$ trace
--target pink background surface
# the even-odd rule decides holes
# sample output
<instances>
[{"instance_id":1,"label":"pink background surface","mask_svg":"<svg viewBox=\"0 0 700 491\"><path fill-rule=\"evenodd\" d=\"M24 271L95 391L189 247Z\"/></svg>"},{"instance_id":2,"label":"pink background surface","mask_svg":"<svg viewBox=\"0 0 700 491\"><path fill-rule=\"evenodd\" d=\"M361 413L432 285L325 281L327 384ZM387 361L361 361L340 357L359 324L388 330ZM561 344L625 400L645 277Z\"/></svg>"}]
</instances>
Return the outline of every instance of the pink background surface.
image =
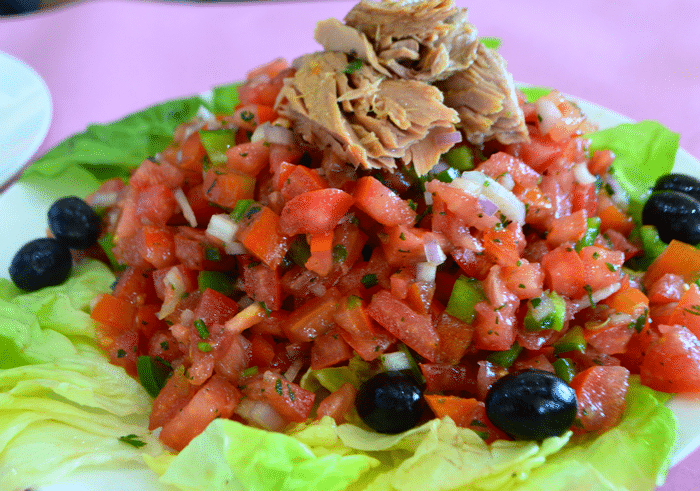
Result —
<instances>
[{"instance_id":1,"label":"pink background surface","mask_svg":"<svg viewBox=\"0 0 700 491\"><path fill-rule=\"evenodd\" d=\"M330 17L342 18L354 3L346 1L195 4L130 0L91 0L47 12L0 18L0 50L15 56L33 67L46 81L53 99L53 121L37 157L73 133L83 131L88 124L109 122L155 103L207 90L213 86L242 79L249 69L279 56L290 59L318 48L312 37L316 21ZM596 103L637 120L656 119L681 135L681 146L700 159L700 3L696 0L637 1L583 0L572 2L549 0L457 0L458 5L469 8L471 20L481 35L502 38L500 51L517 81L553 87ZM696 452L671 470L662 491L700 489L700 452Z\"/></svg>"}]
</instances>

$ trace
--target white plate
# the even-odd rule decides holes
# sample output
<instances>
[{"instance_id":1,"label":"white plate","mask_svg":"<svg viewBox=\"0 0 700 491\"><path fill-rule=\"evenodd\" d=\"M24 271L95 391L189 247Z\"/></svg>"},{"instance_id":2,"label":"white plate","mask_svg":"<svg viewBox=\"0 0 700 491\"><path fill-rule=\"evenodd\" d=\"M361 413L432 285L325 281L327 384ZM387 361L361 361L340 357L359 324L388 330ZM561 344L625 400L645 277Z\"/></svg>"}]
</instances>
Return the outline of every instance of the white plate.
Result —
<instances>
[{"instance_id":1,"label":"white plate","mask_svg":"<svg viewBox=\"0 0 700 491\"><path fill-rule=\"evenodd\" d=\"M46 84L36 71L21 61L0 51L0 188L24 167L42 143L48 131L52 114L52 104L50 94Z\"/></svg>"},{"instance_id":2,"label":"white plate","mask_svg":"<svg viewBox=\"0 0 700 491\"><path fill-rule=\"evenodd\" d=\"M46 229L46 215L49 205L58 197L73 194L69 183L56 183L51 188L33 189L19 182L0 195L0 210L16 210L16 213L8 214L0 223L0 236L11 240L0 241L0 274L4 277L8 277L7 268L14 252L25 242L44 234ZM117 490L162 491L167 490L159 484L153 474L145 470L132 469L124 473L109 471L91 471L78 473L66 482L41 488L40 491L106 491ZM678 438L673 455L673 464L677 463L700 446L700 396L677 396L668 404L678 418ZM570 96L593 121L597 122L602 129L626 122L632 122L629 118L586 101ZM700 163L684 150L679 149L674 170L700 177Z\"/></svg>"}]
</instances>

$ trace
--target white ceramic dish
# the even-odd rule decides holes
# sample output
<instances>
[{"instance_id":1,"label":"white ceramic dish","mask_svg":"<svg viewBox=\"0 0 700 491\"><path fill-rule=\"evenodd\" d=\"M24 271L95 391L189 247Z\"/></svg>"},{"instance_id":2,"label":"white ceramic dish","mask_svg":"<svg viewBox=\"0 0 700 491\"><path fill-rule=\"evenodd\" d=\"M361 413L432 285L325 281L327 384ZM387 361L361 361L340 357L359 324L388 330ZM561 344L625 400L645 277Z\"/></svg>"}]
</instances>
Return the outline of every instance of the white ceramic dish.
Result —
<instances>
[{"instance_id":1,"label":"white ceramic dish","mask_svg":"<svg viewBox=\"0 0 700 491\"><path fill-rule=\"evenodd\" d=\"M47 85L36 71L21 61L0 51L0 188L24 167L38 149L47 134L52 115L52 102Z\"/></svg>"},{"instance_id":2,"label":"white ceramic dish","mask_svg":"<svg viewBox=\"0 0 700 491\"><path fill-rule=\"evenodd\" d=\"M0 222L0 237L11 238L0 242L0 274L4 277L8 277L7 268L15 251L24 243L45 233L46 227L46 213L53 200L72 193L70 183L57 183L43 189L33 189L22 183L14 185L0 196L0 209L14 212L6 214L6 218ZM130 469L124 472L93 470L76 474L66 482L40 488L40 491L136 491L165 491L169 489L158 483L155 475L145 469ZM678 418L678 438L673 456L674 465L700 446L700 427L697 423L700 418L700 396L677 396L668 404ZM632 120L626 117L592 103L571 97L591 119L599 124L602 129ZM678 153L674 170L700 177L700 163L682 148Z\"/></svg>"}]
</instances>

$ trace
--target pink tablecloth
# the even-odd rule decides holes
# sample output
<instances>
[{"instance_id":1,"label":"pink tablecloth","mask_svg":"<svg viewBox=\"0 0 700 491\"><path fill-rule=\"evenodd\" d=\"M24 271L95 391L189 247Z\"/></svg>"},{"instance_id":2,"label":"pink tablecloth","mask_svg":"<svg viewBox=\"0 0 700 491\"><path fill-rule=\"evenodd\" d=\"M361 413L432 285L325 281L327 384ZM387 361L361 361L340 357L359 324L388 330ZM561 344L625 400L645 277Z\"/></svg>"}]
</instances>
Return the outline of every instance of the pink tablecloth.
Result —
<instances>
[{"instance_id":1,"label":"pink tablecloth","mask_svg":"<svg viewBox=\"0 0 700 491\"><path fill-rule=\"evenodd\" d=\"M0 49L32 65L47 83L53 97L54 111L50 130L37 155L93 122L107 122L166 99L189 95L217 85L241 79L248 69L278 56L291 58L318 48L312 38L315 22L326 17L342 17L354 2L340 1L281 3L195 4L117 0L85 1L56 11L0 19ZM482 35L502 38L501 50L516 80L553 87L600 104L635 119L655 119L681 134L681 146L700 159L700 8L696 0L667 0L663 2L643 0L581 0L573 3L556 0L458 0L461 5L470 8L470 18ZM696 452L672 469L662 491L698 489L700 480L700 452Z\"/></svg>"}]
</instances>

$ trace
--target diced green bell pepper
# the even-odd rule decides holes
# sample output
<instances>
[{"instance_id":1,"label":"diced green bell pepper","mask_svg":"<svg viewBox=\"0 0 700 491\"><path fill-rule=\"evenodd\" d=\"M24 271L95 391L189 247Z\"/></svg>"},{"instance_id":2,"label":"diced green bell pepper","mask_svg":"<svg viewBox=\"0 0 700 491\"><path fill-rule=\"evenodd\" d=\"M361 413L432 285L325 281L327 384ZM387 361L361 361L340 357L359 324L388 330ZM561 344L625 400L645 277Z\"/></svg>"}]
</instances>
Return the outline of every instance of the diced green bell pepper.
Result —
<instances>
[{"instance_id":1,"label":"diced green bell pepper","mask_svg":"<svg viewBox=\"0 0 700 491\"><path fill-rule=\"evenodd\" d=\"M585 352L586 346L587 344L583 335L583 328L580 326L574 326L566 332L560 340L554 344L554 353L557 354L574 351Z\"/></svg>"},{"instance_id":2,"label":"diced green bell pepper","mask_svg":"<svg viewBox=\"0 0 700 491\"><path fill-rule=\"evenodd\" d=\"M235 293L236 289L234 285L234 280L229 276L222 272L214 271L200 271L198 275L198 287L200 292L204 292L208 288L216 291L224 295L229 296Z\"/></svg>"},{"instance_id":3,"label":"diced green bell pepper","mask_svg":"<svg viewBox=\"0 0 700 491\"><path fill-rule=\"evenodd\" d=\"M600 231L601 220L600 217L592 217L587 219L587 226L586 231L584 235L575 245L575 251L580 252L582 248L588 246L592 246Z\"/></svg>"},{"instance_id":4,"label":"diced green bell pepper","mask_svg":"<svg viewBox=\"0 0 700 491\"><path fill-rule=\"evenodd\" d=\"M456 281L454 285L445 312L467 323L472 323L476 316L476 312L474 308L477 303L486 299L483 289L479 281L473 278L468 278L462 275Z\"/></svg>"},{"instance_id":5,"label":"diced green bell pepper","mask_svg":"<svg viewBox=\"0 0 700 491\"><path fill-rule=\"evenodd\" d=\"M515 361L524 348L517 343L516 341L509 350L493 352L487 356L487 360L492 363L496 365L500 366L504 368L509 368Z\"/></svg>"},{"instance_id":6,"label":"diced green bell pepper","mask_svg":"<svg viewBox=\"0 0 700 491\"><path fill-rule=\"evenodd\" d=\"M573 378L575 374L575 366L573 360L569 358L560 358L555 361L552 364L555 370L555 374L569 384Z\"/></svg>"},{"instance_id":7,"label":"diced green bell pepper","mask_svg":"<svg viewBox=\"0 0 700 491\"><path fill-rule=\"evenodd\" d=\"M230 129L219 129L217 130L200 130L199 133L202 144L212 164L217 165L225 164L227 162L226 151L230 147L235 145L235 132Z\"/></svg>"},{"instance_id":8,"label":"diced green bell pepper","mask_svg":"<svg viewBox=\"0 0 700 491\"><path fill-rule=\"evenodd\" d=\"M470 148L466 146L461 146L457 147L454 147L443 154L441 158L450 166L461 172L474 169L474 157Z\"/></svg>"},{"instance_id":9,"label":"diced green bell pepper","mask_svg":"<svg viewBox=\"0 0 700 491\"><path fill-rule=\"evenodd\" d=\"M564 324L566 309L566 305L563 299L554 291L546 291L539 297L532 299L528 302L528 309L524 319L524 326L527 330L532 332L550 329L560 331Z\"/></svg>"}]
</instances>

